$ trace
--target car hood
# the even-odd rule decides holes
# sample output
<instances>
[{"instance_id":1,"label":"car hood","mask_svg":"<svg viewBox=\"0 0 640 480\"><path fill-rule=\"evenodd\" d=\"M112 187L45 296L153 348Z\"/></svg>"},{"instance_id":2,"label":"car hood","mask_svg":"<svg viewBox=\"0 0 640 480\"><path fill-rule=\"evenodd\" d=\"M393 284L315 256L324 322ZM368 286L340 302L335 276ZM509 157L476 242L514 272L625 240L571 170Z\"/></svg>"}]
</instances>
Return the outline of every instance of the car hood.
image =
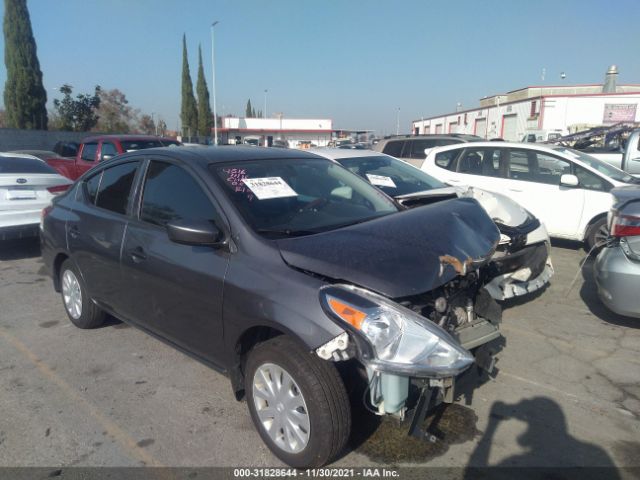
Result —
<instances>
[{"instance_id":1,"label":"car hood","mask_svg":"<svg viewBox=\"0 0 640 480\"><path fill-rule=\"evenodd\" d=\"M500 235L495 225L477 201L470 198L448 200L396 213L362 223L318 234L277 240L277 244L284 261L292 267L336 280L351 283L377 292L391 298L405 297L429 291L487 262L494 253Z\"/></svg>"}]
</instances>

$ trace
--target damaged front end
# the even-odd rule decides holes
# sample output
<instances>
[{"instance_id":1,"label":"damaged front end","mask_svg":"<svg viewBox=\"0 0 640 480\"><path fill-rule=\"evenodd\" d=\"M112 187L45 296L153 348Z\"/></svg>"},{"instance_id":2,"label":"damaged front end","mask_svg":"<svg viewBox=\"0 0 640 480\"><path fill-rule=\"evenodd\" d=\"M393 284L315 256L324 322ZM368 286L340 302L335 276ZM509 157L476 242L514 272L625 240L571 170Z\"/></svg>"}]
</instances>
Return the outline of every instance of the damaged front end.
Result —
<instances>
[{"instance_id":1,"label":"damaged front end","mask_svg":"<svg viewBox=\"0 0 640 480\"><path fill-rule=\"evenodd\" d=\"M326 313L348 330L315 351L320 357L328 360L339 361L355 358L363 365L366 373L368 401L377 415L392 415L404 420L408 412L412 412L411 435L431 438L420 426L427 412L441 402L453 403L455 378L475 363L477 367L491 373L495 363L492 351L487 347L490 342L500 337L501 308L480 284L476 270L464 274L428 293L392 300L364 289L348 285L332 285L321 289L321 300Z\"/></svg>"}]
</instances>

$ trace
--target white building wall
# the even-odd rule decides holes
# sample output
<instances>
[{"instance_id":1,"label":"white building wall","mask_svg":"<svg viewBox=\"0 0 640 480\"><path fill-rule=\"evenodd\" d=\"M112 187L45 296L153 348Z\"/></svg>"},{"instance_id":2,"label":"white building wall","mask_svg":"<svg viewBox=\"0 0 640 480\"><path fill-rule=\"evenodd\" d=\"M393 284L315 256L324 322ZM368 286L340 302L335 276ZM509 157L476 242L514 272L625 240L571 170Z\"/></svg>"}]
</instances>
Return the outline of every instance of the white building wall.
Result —
<instances>
[{"instance_id":1,"label":"white building wall","mask_svg":"<svg viewBox=\"0 0 640 480\"><path fill-rule=\"evenodd\" d=\"M520 140L528 130L546 129L551 130L575 131L578 127L605 125L604 119L605 105L610 104L618 105L625 104L636 105L635 121L640 123L640 94L590 96L556 96L544 97L544 106L541 111L540 98L528 98L522 101L471 110L464 112L459 112L412 122L412 131L420 134L427 133L433 134L437 133L437 126L441 124L441 134L448 134L450 123L458 123L450 133L477 134L482 132L475 132L475 123L476 119L486 118L487 124L485 138L490 139L502 136L503 116L508 115L517 115L515 135L504 140ZM534 116L531 115L531 102L536 102Z\"/></svg>"}]
</instances>

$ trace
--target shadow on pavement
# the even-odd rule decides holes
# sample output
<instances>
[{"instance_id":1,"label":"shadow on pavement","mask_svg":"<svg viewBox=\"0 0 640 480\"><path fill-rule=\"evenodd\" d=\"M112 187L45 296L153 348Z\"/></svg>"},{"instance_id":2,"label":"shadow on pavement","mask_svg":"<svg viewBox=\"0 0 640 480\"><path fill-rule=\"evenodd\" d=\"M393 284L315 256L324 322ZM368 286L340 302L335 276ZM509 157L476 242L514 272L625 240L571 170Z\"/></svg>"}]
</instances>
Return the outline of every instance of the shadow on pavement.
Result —
<instances>
[{"instance_id":1,"label":"shadow on pavement","mask_svg":"<svg viewBox=\"0 0 640 480\"><path fill-rule=\"evenodd\" d=\"M37 238L28 238L16 240L0 241L0 261L17 260L37 257L41 256L40 245L39 239Z\"/></svg>"},{"instance_id":2,"label":"shadow on pavement","mask_svg":"<svg viewBox=\"0 0 640 480\"><path fill-rule=\"evenodd\" d=\"M535 397L512 404L508 404L498 401L492 405L487 426L468 462L465 479L483 478L483 473L490 474L490 478L573 478L576 472L571 472L570 467L580 467L580 478L602 478L604 472L607 479L620 479L614 462L605 450L597 445L581 441L571 436L568 431L565 416L559 404L547 397ZM512 423L513 419L526 424L526 430L516 438L520 452L503 459L496 464L490 465L491 449L496 443L496 433L502 423ZM509 467L513 468L492 468L489 472L484 467ZM564 472L570 475L565 477Z\"/></svg>"},{"instance_id":3,"label":"shadow on pavement","mask_svg":"<svg viewBox=\"0 0 640 480\"><path fill-rule=\"evenodd\" d=\"M597 292L597 286L595 282L593 271L595 260L595 256L592 255L585 263L582 269L581 273L584 281L580 290L580 296L592 314L605 322L624 327L640 328L640 319L620 315L611 311L601 302Z\"/></svg>"}]
</instances>

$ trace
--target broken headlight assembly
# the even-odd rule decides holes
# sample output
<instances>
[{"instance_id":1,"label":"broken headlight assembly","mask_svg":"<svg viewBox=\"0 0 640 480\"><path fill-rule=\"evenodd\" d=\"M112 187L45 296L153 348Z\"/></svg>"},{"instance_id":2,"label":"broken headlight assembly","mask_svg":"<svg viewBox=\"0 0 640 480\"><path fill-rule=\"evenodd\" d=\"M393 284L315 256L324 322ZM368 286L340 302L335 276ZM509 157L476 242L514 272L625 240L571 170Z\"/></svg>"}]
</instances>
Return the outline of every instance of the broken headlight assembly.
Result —
<instances>
[{"instance_id":1,"label":"broken headlight assembly","mask_svg":"<svg viewBox=\"0 0 640 480\"><path fill-rule=\"evenodd\" d=\"M443 329L422 316L384 297L364 289L348 285L334 285L321 288L320 297L325 312L343 327L353 333L361 359L368 367L377 371L424 378L439 378L456 376L470 366L474 361L474 357Z\"/></svg>"}]
</instances>

